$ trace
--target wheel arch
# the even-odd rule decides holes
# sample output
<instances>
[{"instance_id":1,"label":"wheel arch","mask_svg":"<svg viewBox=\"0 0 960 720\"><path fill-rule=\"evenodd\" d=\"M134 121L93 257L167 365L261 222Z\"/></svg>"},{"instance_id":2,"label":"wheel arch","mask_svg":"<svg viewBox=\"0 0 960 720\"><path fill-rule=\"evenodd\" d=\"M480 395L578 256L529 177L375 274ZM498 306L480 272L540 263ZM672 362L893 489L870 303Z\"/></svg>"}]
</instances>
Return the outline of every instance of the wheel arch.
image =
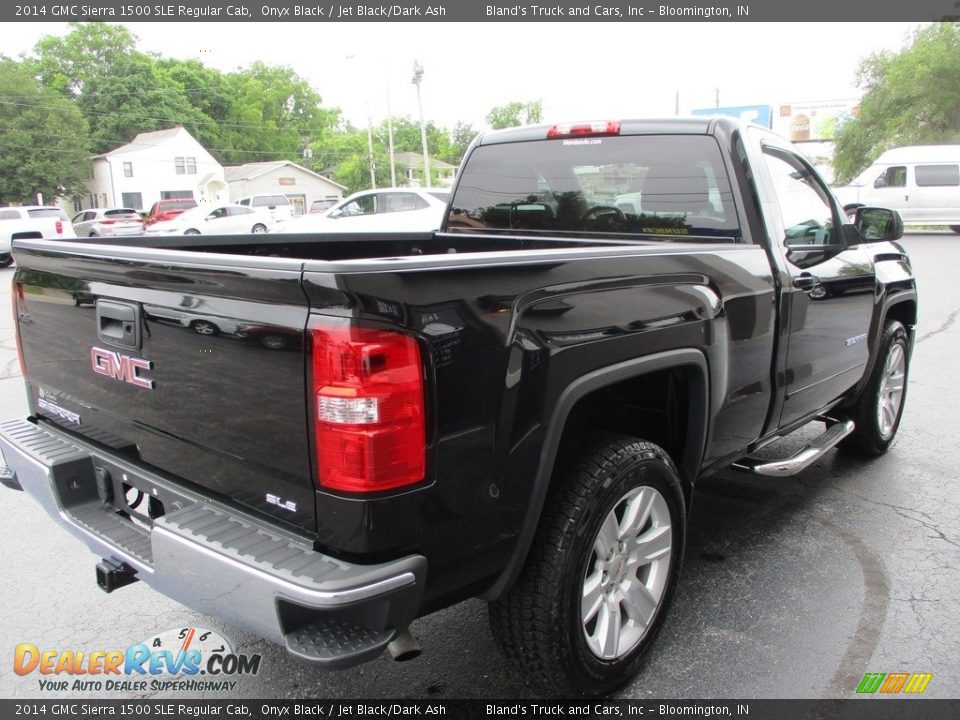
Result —
<instances>
[{"instance_id":1,"label":"wheel arch","mask_svg":"<svg viewBox=\"0 0 960 720\"><path fill-rule=\"evenodd\" d=\"M878 323L873 333L870 354L863 376L841 407L845 407L856 402L866 385L875 365L881 342L883 329L889 319L894 319L903 324L907 332L909 353L911 356L916 339L915 327L917 322L917 294L914 288L900 290L894 294L887 296L878 313Z\"/></svg>"},{"instance_id":2,"label":"wheel arch","mask_svg":"<svg viewBox=\"0 0 960 720\"><path fill-rule=\"evenodd\" d=\"M685 410L686 435L681 456L673 458L680 472L681 482L688 508L693 485L698 473L706 445L709 419L709 370L706 358L700 350L692 348L681 348L630 360L590 372L573 381L561 393L552 413L542 448L525 517L512 554L507 564L490 588L481 596L489 601L501 596L514 582L525 562L535 535L548 494L568 421L579 404L596 393L623 382L640 379L654 373L669 371L679 371L683 373L688 391Z\"/></svg>"}]
</instances>

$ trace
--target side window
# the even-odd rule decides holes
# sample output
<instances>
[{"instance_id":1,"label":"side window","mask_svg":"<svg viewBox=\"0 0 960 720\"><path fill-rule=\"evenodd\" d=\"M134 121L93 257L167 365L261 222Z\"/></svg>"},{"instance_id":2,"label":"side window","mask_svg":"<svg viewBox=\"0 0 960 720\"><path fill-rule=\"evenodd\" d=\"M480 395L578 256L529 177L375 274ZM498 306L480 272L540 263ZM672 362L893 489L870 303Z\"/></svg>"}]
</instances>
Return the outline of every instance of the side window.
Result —
<instances>
[{"instance_id":1,"label":"side window","mask_svg":"<svg viewBox=\"0 0 960 720\"><path fill-rule=\"evenodd\" d=\"M239 205L243 206L247 206L250 205L251 200L249 199L251 198L244 198L239 201Z\"/></svg>"},{"instance_id":2,"label":"side window","mask_svg":"<svg viewBox=\"0 0 960 720\"><path fill-rule=\"evenodd\" d=\"M915 177L917 186L922 187L953 187L960 186L960 166L943 164L944 165L917 165L915 168Z\"/></svg>"},{"instance_id":3,"label":"side window","mask_svg":"<svg viewBox=\"0 0 960 720\"><path fill-rule=\"evenodd\" d=\"M382 195L380 206L380 212L384 213L405 211L417 209L417 202L418 196L413 193L390 193Z\"/></svg>"},{"instance_id":4,"label":"side window","mask_svg":"<svg viewBox=\"0 0 960 720\"><path fill-rule=\"evenodd\" d=\"M372 214L376 212L377 208L376 195L372 194L357 198L351 202L343 206L339 215L346 216L351 216Z\"/></svg>"},{"instance_id":5,"label":"side window","mask_svg":"<svg viewBox=\"0 0 960 720\"><path fill-rule=\"evenodd\" d=\"M905 166L891 166L886 169L886 171L877 177L874 183L874 188L901 188L906 187L907 170Z\"/></svg>"},{"instance_id":6,"label":"side window","mask_svg":"<svg viewBox=\"0 0 960 720\"><path fill-rule=\"evenodd\" d=\"M808 267L823 260L824 252L840 243L832 205L826 190L816 176L800 158L784 151L767 149L764 153L764 158L774 184L785 231L784 243L788 250L788 260L800 267Z\"/></svg>"}]
</instances>

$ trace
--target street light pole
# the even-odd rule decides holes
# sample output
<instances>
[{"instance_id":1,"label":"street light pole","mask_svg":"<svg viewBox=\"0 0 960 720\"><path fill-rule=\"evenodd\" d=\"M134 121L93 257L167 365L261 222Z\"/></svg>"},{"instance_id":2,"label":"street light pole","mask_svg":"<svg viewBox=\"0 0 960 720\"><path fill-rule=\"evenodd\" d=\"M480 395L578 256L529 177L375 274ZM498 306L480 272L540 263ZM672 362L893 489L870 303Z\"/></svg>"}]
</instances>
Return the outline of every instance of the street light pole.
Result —
<instances>
[{"instance_id":1,"label":"street light pole","mask_svg":"<svg viewBox=\"0 0 960 720\"><path fill-rule=\"evenodd\" d=\"M425 186L428 188L432 186L428 152L426 127L424 122L420 86L422 79L424 68L415 60L413 71L415 72L411 83L416 84L421 132L421 137L423 152L424 170Z\"/></svg>"}]
</instances>

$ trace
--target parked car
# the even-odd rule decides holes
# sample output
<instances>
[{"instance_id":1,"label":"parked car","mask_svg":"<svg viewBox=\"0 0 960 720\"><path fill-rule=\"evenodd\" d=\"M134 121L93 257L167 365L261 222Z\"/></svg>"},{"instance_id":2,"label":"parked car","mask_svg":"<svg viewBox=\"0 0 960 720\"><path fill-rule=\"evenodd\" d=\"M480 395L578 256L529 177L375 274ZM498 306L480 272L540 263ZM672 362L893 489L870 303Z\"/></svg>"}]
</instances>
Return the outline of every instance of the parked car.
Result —
<instances>
[{"instance_id":1,"label":"parked car","mask_svg":"<svg viewBox=\"0 0 960 720\"><path fill-rule=\"evenodd\" d=\"M293 216L292 205L287 197L281 194L260 194L243 197L236 201L236 204L267 212L274 220L279 221L289 220Z\"/></svg>"},{"instance_id":2,"label":"parked car","mask_svg":"<svg viewBox=\"0 0 960 720\"><path fill-rule=\"evenodd\" d=\"M408 232L423 231L427 232L438 229L445 216L449 191L438 189L408 188L396 188L362 191L354 194L336 204L324 213L303 215L281 225L273 232L292 233Z\"/></svg>"},{"instance_id":3,"label":"parked car","mask_svg":"<svg viewBox=\"0 0 960 720\"><path fill-rule=\"evenodd\" d=\"M266 212L234 204L220 204L218 205L203 205L181 212L176 218L155 223L147 228L147 234L179 234L186 235L209 234L264 233L275 226L275 221Z\"/></svg>"},{"instance_id":4,"label":"parked car","mask_svg":"<svg viewBox=\"0 0 960 720\"><path fill-rule=\"evenodd\" d=\"M136 209L126 208L92 208L77 213L72 219L73 228L78 237L105 237L143 235L145 231L144 223Z\"/></svg>"},{"instance_id":5,"label":"parked car","mask_svg":"<svg viewBox=\"0 0 960 720\"><path fill-rule=\"evenodd\" d=\"M6 267L12 264L11 246L14 239L25 238L74 238L76 235L68 217L61 208L53 206L21 206L0 208L0 267Z\"/></svg>"},{"instance_id":6,"label":"parked car","mask_svg":"<svg viewBox=\"0 0 960 720\"><path fill-rule=\"evenodd\" d=\"M857 208L865 206L883 206L898 210L904 223L920 225L948 225L955 233L960 233L960 145L932 145L895 148L884 153L847 186L833 188L848 215L852 217Z\"/></svg>"},{"instance_id":7,"label":"parked car","mask_svg":"<svg viewBox=\"0 0 960 720\"><path fill-rule=\"evenodd\" d=\"M173 219L181 213L189 209L195 208L198 204L196 200L192 198L181 198L177 199L165 199L154 203L144 221L146 228L155 223Z\"/></svg>"}]
</instances>

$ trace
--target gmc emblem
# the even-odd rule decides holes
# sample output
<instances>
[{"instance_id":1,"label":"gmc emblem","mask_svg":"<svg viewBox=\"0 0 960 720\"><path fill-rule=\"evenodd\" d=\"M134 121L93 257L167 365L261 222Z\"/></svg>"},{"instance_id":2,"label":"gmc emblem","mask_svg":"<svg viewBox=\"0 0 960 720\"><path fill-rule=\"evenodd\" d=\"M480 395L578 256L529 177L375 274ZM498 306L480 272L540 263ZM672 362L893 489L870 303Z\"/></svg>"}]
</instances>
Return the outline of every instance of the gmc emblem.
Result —
<instances>
[{"instance_id":1,"label":"gmc emblem","mask_svg":"<svg viewBox=\"0 0 960 720\"><path fill-rule=\"evenodd\" d=\"M96 347L91 347L91 360L93 372L143 388L154 389L154 380L141 377L138 372L142 370L151 370L154 362L117 353L117 352Z\"/></svg>"}]
</instances>

